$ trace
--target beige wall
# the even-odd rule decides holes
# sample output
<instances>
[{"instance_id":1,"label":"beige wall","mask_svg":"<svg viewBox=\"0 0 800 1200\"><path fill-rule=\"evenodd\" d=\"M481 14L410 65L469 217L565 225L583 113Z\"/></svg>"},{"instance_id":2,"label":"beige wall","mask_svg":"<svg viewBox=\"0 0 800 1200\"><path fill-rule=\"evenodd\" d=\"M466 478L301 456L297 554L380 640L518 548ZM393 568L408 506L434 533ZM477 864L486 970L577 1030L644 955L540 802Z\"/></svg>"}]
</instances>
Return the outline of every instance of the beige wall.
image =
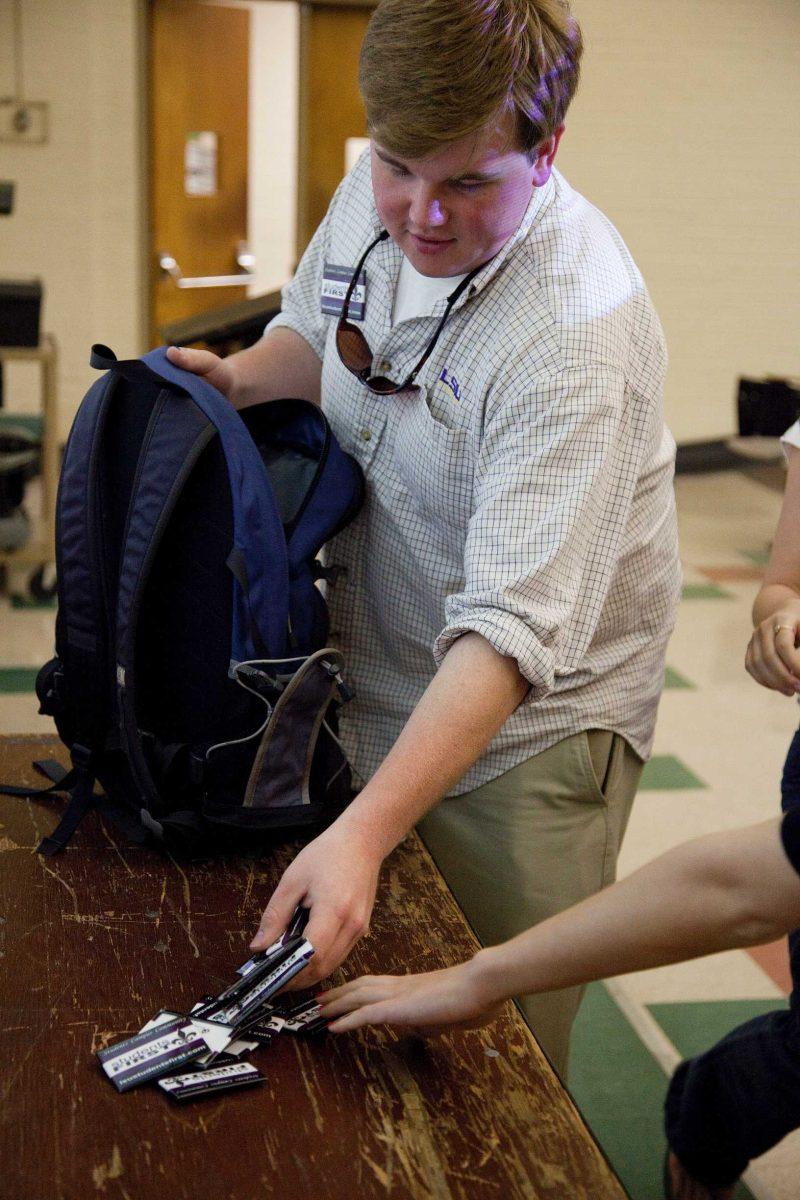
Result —
<instances>
[{"instance_id":1,"label":"beige wall","mask_svg":"<svg viewBox=\"0 0 800 1200\"><path fill-rule=\"evenodd\" d=\"M298 122L297 117L299 29L299 6L290 0L255 3L251 1L247 6L251 11L248 217L250 245L256 258L256 277L247 292L253 296L277 289L291 276L295 264L297 191L296 187Z\"/></svg>"},{"instance_id":2,"label":"beige wall","mask_svg":"<svg viewBox=\"0 0 800 1200\"><path fill-rule=\"evenodd\" d=\"M290 278L295 264L297 188L299 5L291 0L201 0L213 6L235 7L249 12L248 212L248 245L256 260L253 281L248 286L248 295L253 297L278 289Z\"/></svg>"},{"instance_id":3,"label":"beige wall","mask_svg":"<svg viewBox=\"0 0 800 1200\"><path fill-rule=\"evenodd\" d=\"M671 363L667 389L667 417L679 442L714 438L734 431L734 388L739 374L800 374L800 68L800 3L788 0L572 0L586 39L585 70L558 162L571 181L611 217L630 246L646 278L667 332Z\"/></svg>"},{"instance_id":4,"label":"beige wall","mask_svg":"<svg viewBox=\"0 0 800 1200\"><path fill-rule=\"evenodd\" d=\"M87 365L92 342L105 341L121 355L137 353L142 342L142 160L138 111L139 3L134 0L22 0L24 82L28 99L49 103L50 140L45 145L0 144L0 178L16 181L15 214L0 218L0 277L40 276L44 282L43 329L56 335L60 348L59 392L65 428L93 373ZM36 402L36 375L26 364L6 371L7 403L30 409ZM11 3L0 3L0 96L13 93Z\"/></svg>"},{"instance_id":5,"label":"beige wall","mask_svg":"<svg viewBox=\"0 0 800 1200\"><path fill-rule=\"evenodd\" d=\"M800 42L800 4L795 0L573 0L588 41L584 77L558 161L568 178L613 218L640 263L664 322L672 355L667 397L668 420L680 441L718 437L734 431L734 382L740 373L800 374L799 304L800 80L795 49ZM0 145L0 177L17 181L16 215L0 219L0 278L40 274L46 286L44 325L61 343L60 391L65 427L92 374L85 364L91 342L106 340L121 354L139 353L144 344L144 153L140 130L142 71L139 59L144 0L23 0L26 90L30 99L49 101L51 136L46 146ZM282 100L261 101L252 125L258 146L272 139L276 174L254 177L253 205L269 218L261 239L264 287L276 285L288 264L281 239L291 236L294 203L293 150L296 20L285 4L252 4L247 6L274 11L276 35L265 38L259 14L257 41ZM0 96L12 91L10 4L0 2ZM21 367L8 372L9 401L35 402L35 379Z\"/></svg>"}]
</instances>

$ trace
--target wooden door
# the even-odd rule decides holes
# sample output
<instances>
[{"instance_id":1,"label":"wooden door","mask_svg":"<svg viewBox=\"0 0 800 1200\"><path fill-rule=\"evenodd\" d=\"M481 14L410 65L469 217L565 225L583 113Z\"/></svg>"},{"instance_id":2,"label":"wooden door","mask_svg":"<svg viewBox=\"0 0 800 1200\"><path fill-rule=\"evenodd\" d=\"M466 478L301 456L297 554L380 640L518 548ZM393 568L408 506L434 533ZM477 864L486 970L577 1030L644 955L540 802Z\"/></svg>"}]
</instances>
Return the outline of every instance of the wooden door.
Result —
<instances>
[{"instance_id":1,"label":"wooden door","mask_svg":"<svg viewBox=\"0 0 800 1200\"><path fill-rule=\"evenodd\" d=\"M169 254L184 278L235 277L241 270L236 253L247 241L247 178L249 14L246 10L212 5L195 0L151 0L150 10L151 288L151 334L154 345L162 342L159 327L246 298L245 286L181 286L159 266L159 255Z\"/></svg>"},{"instance_id":2,"label":"wooden door","mask_svg":"<svg viewBox=\"0 0 800 1200\"><path fill-rule=\"evenodd\" d=\"M344 175L345 140L349 137L366 137L366 119L358 85L358 60L361 43L375 4L365 0L359 4L307 3L302 6L300 33L300 103L298 173L298 259L324 215L335 190Z\"/></svg>"}]
</instances>

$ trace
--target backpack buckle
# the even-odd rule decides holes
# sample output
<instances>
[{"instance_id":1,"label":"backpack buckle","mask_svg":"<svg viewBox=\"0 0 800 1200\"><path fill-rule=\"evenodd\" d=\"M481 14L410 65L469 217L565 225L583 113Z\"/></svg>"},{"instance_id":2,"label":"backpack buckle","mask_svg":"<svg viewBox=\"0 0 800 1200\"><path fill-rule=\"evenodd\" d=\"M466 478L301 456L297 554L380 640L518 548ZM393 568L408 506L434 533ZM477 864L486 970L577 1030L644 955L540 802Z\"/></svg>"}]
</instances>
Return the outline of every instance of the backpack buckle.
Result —
<instances>
[{"instance_id":1,"label":"backpack buckle","mask_svg":"<svg viewBox=\"0 0 800 1200\"><path fill-rule=\"evenodd\" d=\"M56 657L46 664L40 671L36 681L36 693L39 700L39 713L43 715L54 716L62 709L64 700L64 673L59 659Z\"/></svg>"},{"instance_id":2,"label":"backpack buckle","mask_svg":"<svg viewBox=\"0 0 800 1200\"><path fill-rule=\"evenodd\" d=\"M92 753L90 749L78 743L73 743L70 752L73 765L77 768L86 771L90 770L92 758Z\"/></svg>"},{"instance_id":3,"label":"backpack buckle","mask_svg":"<svg viewBox=\"0 0 800 1200\"><path fill-rule=\"evenodd\" d=\"M322 660L321 665L336 684L339 697L341 703L345 704L351 701L354 697L354 693L347 685L342 677L341 668L334 662Z\"/></svg>"}]
</instances>

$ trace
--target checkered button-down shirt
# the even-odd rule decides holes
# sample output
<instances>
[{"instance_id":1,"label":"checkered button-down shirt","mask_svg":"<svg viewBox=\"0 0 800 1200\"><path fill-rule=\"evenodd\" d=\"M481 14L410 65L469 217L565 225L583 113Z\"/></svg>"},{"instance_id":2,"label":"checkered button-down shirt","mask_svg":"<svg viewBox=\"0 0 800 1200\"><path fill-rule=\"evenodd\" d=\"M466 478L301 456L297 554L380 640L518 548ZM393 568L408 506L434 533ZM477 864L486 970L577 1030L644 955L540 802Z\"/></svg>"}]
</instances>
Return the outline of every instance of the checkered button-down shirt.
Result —
<instances>
[{"instance_id":1,"label":"checkered button-down shirt","mask_svg":"<svg viewBox=\"0 0 800 1200\"><path fill-rule=\"evenodd\" d=\"M536 191L518 231L480 272L457 303L414 388L390 397L375 396L341 365L335 346L336 317L321 313L324 264L353 267L379 229L366 154L343 182L283 298L283 311L269 327L288 326L303 336L322 359L322 405L341 444L362 464L367 482L366 503L356 520L330 546L329 559L347 568L330 595L333 641L345 651L356 699L343 710L342 734L356 772L366 781L384 758L454 640L467 631L479 632L503 655L514 657L531 690L452 794L470 791L565 737L590 727L619 731L644 758L650 752L665 651L677 604L680 576L672 483L674 444L662 421L662 387L666 360L662 332L638 270L614 227L558 174ZM391 239L379 244L367 260L366 309L362 327L374 355L373 370L400 380L416 364L445 306L441 299L429 315L391 324L392 301L402 255Z\"/></svg>"}]
</instances>

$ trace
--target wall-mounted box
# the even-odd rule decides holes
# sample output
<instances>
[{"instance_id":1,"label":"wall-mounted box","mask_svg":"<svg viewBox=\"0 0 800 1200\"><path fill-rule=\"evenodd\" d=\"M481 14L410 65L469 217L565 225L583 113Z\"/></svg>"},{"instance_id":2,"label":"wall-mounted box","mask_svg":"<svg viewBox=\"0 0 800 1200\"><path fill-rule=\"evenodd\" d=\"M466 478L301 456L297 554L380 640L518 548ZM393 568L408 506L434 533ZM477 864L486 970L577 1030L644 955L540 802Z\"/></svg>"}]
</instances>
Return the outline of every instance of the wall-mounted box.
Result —
<instances>
[{"instance_id":1,"label":"wall-mounted box","mask_svg":"<svg viewBox=\"0 0 800 1200\"><path fill-rule=\"evenodd\" d=\"M0 346L36 347L39 343L39 334L42 291L41 280L0 280Z\"/></svg>"}]
</instances>

